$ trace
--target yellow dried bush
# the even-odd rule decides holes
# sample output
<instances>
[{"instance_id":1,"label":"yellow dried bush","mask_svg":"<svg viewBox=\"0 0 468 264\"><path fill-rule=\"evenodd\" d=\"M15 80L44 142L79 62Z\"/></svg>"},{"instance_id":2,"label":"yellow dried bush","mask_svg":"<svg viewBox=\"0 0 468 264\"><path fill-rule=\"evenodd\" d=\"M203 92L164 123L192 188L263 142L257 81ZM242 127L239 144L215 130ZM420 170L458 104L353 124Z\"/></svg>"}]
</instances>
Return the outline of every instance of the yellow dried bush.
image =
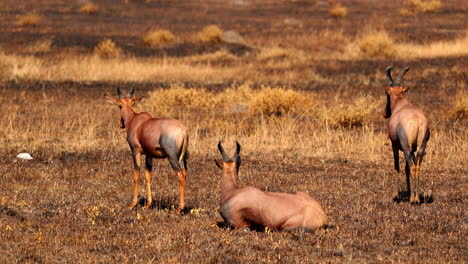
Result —
<instances>
[{"instance_id":1,"label":"yellow dried bush","mask_svg":"<svg viewBox=\"0 0 468 264\"><path fill-rule=\"evenodd\" d=\"M340 3L334 3L329 9L328 11L331 16L338 18L345 17L347 14L347 8L345 7Z\"/></svg>"},{"instance_id":2,"label":"yellow dried bush","mask_svg":"<svg viewBox=\"0 0 468 264\"><path fill-rule=\"evenodd\" d=\"M289 89L278 88L262 87L261 89L255 92L249 103L249 112L252 114L257 114L269 116L298 115L305 115L311 111L313 99L311 95L306 93Z\"/></svg>"},{"instance_id":3,"label":"yellow dried bush","mask_svg":"<svg viewBox=\"0 0 468 264\"><path fill-rule=\"evenodd\" d=\"M407 5L409 9L425 13L429 13L437 11L442 8L442 2L439 0L407 0Z\"/></svg>"},{"instance_id":4,"label":"yellow dried bush","mask_svg":"<svg viewBox=\"0 0 468 264\"><path fill-rule=\"evenodd\" d=\"M121 56L122 54L122 49L117 46L111 39L105 39L97 45L94 49L94 54L100 57L105 58L116 58Z\"/></svg>"},{"instance_id":5,"label":"yellow dried bush","mask_svg":"<svg viewBox=\"0 0 468 264\"><path fill-rule=\"evenodd\" d=\"M175 42L176 38L174 34L171 32L167 30L154 30L149 32L142 38L142 39L146 46L152 47L156 47L162 45L169 44Z\"/></svg>"},{"instance_id":6,"label":"yellow dried bush","mask_svg":"<svg viewBox=\"0 0 468 264\"><path fill-rule=\"evenodd\" d=\"M223 40L223 33L221 29L217 26L215 25L210 25L205 27L201 30L201 31L197 33L195 39L198 41L205 43L209 43L214 44L221 43Z\"/></svg>"},{"instance_id":7,"label":"yellow dried bush","mask_svg":"<svg viewBox=\"0 0 468 264\"><path fill-rule=\"evenodd\" d=\"M466 91L459 91L456 96L456 98L452 105L451 114L450 114L452 119L457 120L466 120L468 117L468 92Z\"/></svg>"},{"instance_id":8,"label":"yellow dried bush","mask_svg":"<svg viewBox=\"0 0 468 264\"><path fill-rule=\"evenodd\" d=\"M82 5L78 11L79 13L88 14L94 14L98 12L99 8L97 5L91 2L88 2L83 5L83 7Z\"/></svg>"},{"instance_id":9,"label":"yellow dried bush","mask_svg":"<svg viewBox=\"0 0 468 264\"><path fill-rule=\"evenodd\" d=\"M398 55L398 50L396 46L394 41L386 31L371 31L356 39L355 43L358 49L359 55L362 57L374 57L393 58Z\"/></svg>"},{"instance_id":10,"label":"yellow dried bush","mask_svg":"<svg viewBox=\"0 0 468 264\"><path fill-rule=\"evenodd\" d=\"M347 128L360 127L367 123L370 119L371 115L375 112L380 103L379 101L370 96L359 96L350 102L342 98L335 97L335 101L332 105L327 107L323 107L321 113L321 119L326 122L332 127L338 128L340 127Z\"/></svg>"},{"instance_id":11,"label":"yellow dried bush","mask_svg":"<svg viewBox=\"0 0 468 264\"><path fill-rule=\"evenodd\" d=\"M41 22L43 19L43 17L36 13L33 12L22 15L18 15L15 24L18 26L36 26L41 23Z\"/></svg>"}]
</instances>

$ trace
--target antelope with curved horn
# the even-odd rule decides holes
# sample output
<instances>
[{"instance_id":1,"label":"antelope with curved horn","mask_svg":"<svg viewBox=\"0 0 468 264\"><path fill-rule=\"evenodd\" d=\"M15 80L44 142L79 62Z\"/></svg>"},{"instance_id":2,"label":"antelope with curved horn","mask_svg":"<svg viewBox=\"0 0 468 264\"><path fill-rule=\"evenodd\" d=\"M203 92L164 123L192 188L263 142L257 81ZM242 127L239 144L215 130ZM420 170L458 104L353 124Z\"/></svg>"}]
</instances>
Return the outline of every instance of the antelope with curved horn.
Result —
<instances>
[{"instance_id":1,"label":"antelope with curved horn","mask_svg":"<svg viewBox=\"0 0 468 264\"><path fill-rule=\"evenodd\" d=\"M119 106L121 119L121 128L126 128L127 132L127 140L132 153L134 166L133 175L134 182L133 189L133 198L130 209L136 206L138 202L138 192L141 162L141 154L145 155L145 161L144 172L146 180L147 194L147 202L144 208L148 208L152 205L151 184L151 172L153 164L153 158L158 159L168 159L172 168L179 180L179 201L178 214L184 209L184 200L188 151L188 131L187 127L177 120L172 118L154 118L149 114L145 112L135 113L132 107L137 103L141 101L142 97L138 98L133 98L134 88L129 91L127 95L123 95L119 87L117 87L118 98L108 97L109 102Z\"/></svg>"},{"instance_id":2,"label":"antelope with curved horn","mask_svg":"<svg viewBox=\"0 0 468 264\"><path fill-rule=\"evenodd\" d=\"M396 81L393 80L391 73L393 66L389 66L386 70L387 76L391 82L386 87L387 102L384 114L384 118L389 118L388 133L390 139L392 143L393 154L394 158L394 167L398 174L400 170L399 165L399 151L403 151L406 162L405 170L407 187L407 192L410 197L410 203L419 203L420 201L418 190L420 177L420 166L424 156L427 143L430 137L429 122L422 110L416 107L407 99L402 95L409 89L402 85L403 78L410 68L406 67L400 74Z\"/></svg>"},{"instance_id":3,"label":"antelope with curved horn","mask_svg":"<svg viewBox=\"0 0 468 264\"><path fill-rule=\"evenodd\" d=\"M254 228L267 227L272 230L291 230L300 228L310 231L321 227L327 224L327 217L321 205L307 194L302 192L294 194L285 193L265 192L251 186L241 187L237 184L238 177L238 173L241 162L240 155L240 144L236 141L236 152L230 160L219 141L218 148L223 158L221 163L215 160L217 166L223 170L223 175L220 186L221 192L220 213L226 223L230 226L236 228L243 228L250 227Z\"/></svg>"}]
</instances>

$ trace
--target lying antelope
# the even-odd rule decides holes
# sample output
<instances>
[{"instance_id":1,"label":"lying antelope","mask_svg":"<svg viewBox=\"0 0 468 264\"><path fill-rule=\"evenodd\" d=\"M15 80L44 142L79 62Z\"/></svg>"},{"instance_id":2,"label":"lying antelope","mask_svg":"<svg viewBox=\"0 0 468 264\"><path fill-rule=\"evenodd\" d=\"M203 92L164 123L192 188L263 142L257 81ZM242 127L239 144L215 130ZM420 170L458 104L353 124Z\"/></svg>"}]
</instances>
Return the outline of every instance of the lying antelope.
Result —
<instances>
[{"instance_id":1,"label":"lying antelope","mask_svg":"<svg viewBox=\"0 0 468 264\"><path fill-rule=\"evenodd\" d=\"M218 148L223 158L222 164L215 159L216 165L223 170L223 177L221 181L221 194L220 213L226 223L230 226L236 228L244 228L248 227L257 228L266 227L272 230L290 230L298 228L308 230L314 230L327 224L327 217L321 205L307 194L302 192L295 194L267 192L262 191L257 188L249 186L245 187L239 187L237 183L238 177L238 172L241 162L239 154L240 152L240 145L236 141L236 151L231 160L228 157L219 141Z\"/></svg>"},{"instance_id":2,"label":"lying antelope","mask_svg":"<svg viewBox=\"0 0 468 264\"><path fill-rule=\"evenodd\" d=\"M127 128L127 140L132 152L134 166L133 177L134 175L133 198L130 208L135 207L138 201L138 192L141 162L141 154L145 155L145 163L144 170L147 188L147 202L144 208L148 208L152 205L151 184L151 173L153 162L153 158L160 159L168 159L179 180L179 189L180 187L178 214L184 207L184 199L188 150L188 131L185 125L173 118L153 118L147 112L135 113L132 107L137 103L141 101L142 97L133 99L134 89L133 87L126 96L122 94L120 88L117 88L118 98L108 97L110 103L118 105L120 109L121 123L121 128Z\"/></svg>"},{"instance_id":3,"label":"lying antelope","mask_svg":"<svg viewBox=\"0 0 468 264\"><path fill-rule=\"evenodd\" d=\"M390 82L386 87L387 102L384 115L385 118L389 118L388 134L392 144L394 159L394 167L398 174L400 170L399 165L399 150L403 151L406 162L405 171L406 175L407 191L411 203L419 203L419 193L418 193L420 174L420 166L424 156L427 143L430 137L429 122L422 110L411 104L403 95L408 89L402 85L403 77L410 68L407 67L401 72L397 80L393 81L391 74L392 66L388 66L386 72Z\"/></svg>"}]
</instances>

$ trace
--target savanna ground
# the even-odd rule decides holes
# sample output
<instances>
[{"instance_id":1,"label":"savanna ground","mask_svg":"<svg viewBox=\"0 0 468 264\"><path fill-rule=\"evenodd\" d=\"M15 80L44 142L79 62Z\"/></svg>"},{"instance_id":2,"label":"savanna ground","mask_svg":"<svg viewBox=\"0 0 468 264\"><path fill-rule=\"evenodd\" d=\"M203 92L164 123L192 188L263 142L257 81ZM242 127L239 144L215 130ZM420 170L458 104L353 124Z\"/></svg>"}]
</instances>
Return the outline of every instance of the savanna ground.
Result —
<instances>
[{"instance_id":1,"label":"savanna ground","mask_svg":"<svg viewBox=\"0 0 468 264\"><path fill-rule=\"evenodd\" d=\"M57 0L35 1L5 1L0 2L0 150L2 154L0 160L0 263L93 263L100 262L149 263L241 263L245 262L300 263L328 262L335 263L463 263L468 261L467 230L467 123L468 101L467 89L468 41L466 22L468 7L466 1L344 1L341 5L324 1L267 1L245 0L219 1L100 1L90 2ZM131 155L119 124L118 108L106 103L104 95L114 95L117 84L125 91L135 86L137 96L147 96L135 110L176 117L190 128L190 157L185 212L176 216L178 185L167 161L157 161L154 171L153 194L156 204L150 210L129 210L132 180ZM271 191L291 192L305 191L322 203L329 217L330 227L312 232L245 232L223 228L218 210L220 172L212 160L220 157L216 147L218 140L224 140L226 149L232 154L235 139L241 143L243 164L240 171L240 183ZM422 171L422 193L427 199L420 205L393 201L394 193L404 186L403 175L396 176L383 113L384 106L385 67L395 65L396 74L407 64L411 67L405 82L410 100L424 110L431 121L432 133ZM19 152L30 152L35 160L26 161L15 158ZM230 29L241 35L223 35ZM145 202L142 184L141 205Z\"/></svg>"}]
</instances>

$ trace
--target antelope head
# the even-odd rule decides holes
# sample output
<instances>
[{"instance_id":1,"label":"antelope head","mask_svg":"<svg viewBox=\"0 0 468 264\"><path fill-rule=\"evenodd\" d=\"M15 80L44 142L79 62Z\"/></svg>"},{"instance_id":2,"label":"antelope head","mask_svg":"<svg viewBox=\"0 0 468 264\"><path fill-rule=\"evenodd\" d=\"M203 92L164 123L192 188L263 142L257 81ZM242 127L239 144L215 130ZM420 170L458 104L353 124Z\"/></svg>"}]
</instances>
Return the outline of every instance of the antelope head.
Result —
<instances>
[{"instance_id":1,"label":"antelope head","mask_svg":"<svg viewBox=\"0 0 468 264\"><path fill-rule=\"evenodd\" d=\"M387 77L389 78L390 82L386 87L385 90L387 97L387 102L384 114L384 118L390 118L390 117L392 113L391 108L390 97L395 96L401 98L402 98L404 93L408 91L408 88L404 87L402 84L403 79L405 75L409 70L409 67L405 67L396 80L395 82L393 79L391 73L393 66L389 66L386 70Z\"/></svg>"},{"instance_id":2,"label":"antelope head","mask_svg":"<svg viewBox=\"0 0 468 264\"><path fill-rule=\"evenodd\" d=\"M120 110L123 107L129 107L130 109L136 104L140 102L143 97L135 98L133 98L134 92L135 92L135 88L133 87L125 96L122 92L119 86L117 88L117 93L118 97L116 98L108 96L105 97L107 98L109 103L119 106ZM125 126L123 118L121 116L121 123L120 127L125 129Z\"/></svg>"},{"instance_id":3,"label":"antelope head","mask_svg":"<svg viewBox=\"0 0 468 264\"><path fill-rule=\"evenodd\" d=\"M229 158L225 152L221 144L221 141L219 141L218 146L218 148L222 156L223 160L221 163L216 160L215 161L216 165L220 168L224 170L223 171L227 173L231 173L235 172L236 178L241 164L240 152L241 148L240 144L236 141L236 150L232 158Z\"/></svg>"}]
</instances>

